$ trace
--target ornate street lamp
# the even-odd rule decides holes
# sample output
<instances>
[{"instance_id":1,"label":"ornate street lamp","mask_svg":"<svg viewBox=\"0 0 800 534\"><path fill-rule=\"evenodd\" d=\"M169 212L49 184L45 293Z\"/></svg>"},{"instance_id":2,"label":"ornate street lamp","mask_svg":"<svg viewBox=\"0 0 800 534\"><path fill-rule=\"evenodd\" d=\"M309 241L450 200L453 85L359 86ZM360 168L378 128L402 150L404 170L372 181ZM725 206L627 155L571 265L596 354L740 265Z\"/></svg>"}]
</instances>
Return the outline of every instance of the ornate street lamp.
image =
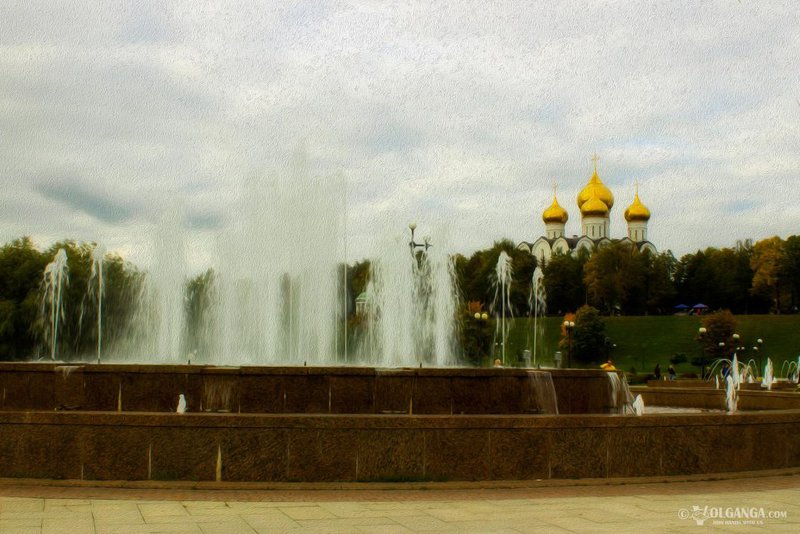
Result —
<instances>
[{"instance_id":1,"label":"ornate street lamp","mask_svg":"<svg viewBox=\"0 0 800 534\"><path fill-rule=\"evenodd\" d=\"M568 339L568 347L567 364L567 368L571 368L571 333L576 324L572 321L564 321L563 325L567 333Z\"/></svg>"},{"instance_id":2,"label":"ornate street lamp","mask_svg":"<svg viewBox=\"0 0 800 534\"><path fill-rule=\"evenodd\" d=\"M701 379L705 379L705 348L704 341L707 330L705 327L700 327L698 330L698 339L700 343L700 351L701 355L700 359L701 365Z\"/></svg>"},{"instance_id":3,"label":"ornate street lamp","mask_svg":"<svg viewBox=\"0 0 800 534\"><path fill-rule=\"evenodd\" d=\"M759 370L761 370L762 369L761 364L761 350L763 343L763 339L759 338L756 341L756 345L752 347L756 354L758 363L756 364L759 366Z\"/></svg>"},{"instance_id":4,"label":"ornate street lamp","mask_svg":"<svg viewBox=\"0 0 800 534\"><path fill-rule=\"evenodd\" d=\"M413 257L414 250L418 247L424 247L424 249L427 253L428 248L432 246L430 243L430 237L426 235L423 239L423 243L419 243L415 242L414 234L417 226L416 223L410 223L408 226L411 232L411 239L409 243L410 250Z\"/></svg>"}]
</instances>

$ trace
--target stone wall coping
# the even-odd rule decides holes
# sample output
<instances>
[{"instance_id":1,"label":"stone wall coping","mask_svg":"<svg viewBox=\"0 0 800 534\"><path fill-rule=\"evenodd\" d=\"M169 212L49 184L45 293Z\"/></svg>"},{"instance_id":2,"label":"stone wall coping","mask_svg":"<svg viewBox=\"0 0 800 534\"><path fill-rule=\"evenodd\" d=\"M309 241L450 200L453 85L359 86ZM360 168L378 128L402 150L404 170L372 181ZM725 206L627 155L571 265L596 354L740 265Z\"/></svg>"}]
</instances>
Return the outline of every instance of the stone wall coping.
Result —
<instances>
[{"instance_id":1,"label":"stone wall coping","mask_svg":"<svg viewBox=\"0 0 800 534\"><path fill-rule=\"evenodd\" d=\"M124 373L199 374L244 375L288 375L363 376L428 376L452 378L491 377L521 377L528 376L530 372L549 372L555 378L562 376L577 377L593 377L605 375L606 371L599 369L570 369L498 368L444 367L438 368L429 367L387 368L368 366L224 366L202 365L146 364L57 362L0 362L0 372L59 372L61 368L70 368L70 372L97 373Z\"/></svg>"},{"instance_id":2,"label":"stone wall coping","mask_svg":"<svg viewBox=\"0 0 800 534\"><path fill-rule=\"evenodd\" d=\"M714 412L677 414L652 414L639 417L627 415L606 414L546 415L407 415L385 414L253 414L187 413L183 414L142 412L30 411L0 412L0 426L7 424L107 426L229 428L332 428L345 430L402 429L489 429L530 428L553 429L598 428L644 428L648 427L766 425L792 423L800 423L800 410L762 410L731 414Z\"/></svg>"}]
</instances>

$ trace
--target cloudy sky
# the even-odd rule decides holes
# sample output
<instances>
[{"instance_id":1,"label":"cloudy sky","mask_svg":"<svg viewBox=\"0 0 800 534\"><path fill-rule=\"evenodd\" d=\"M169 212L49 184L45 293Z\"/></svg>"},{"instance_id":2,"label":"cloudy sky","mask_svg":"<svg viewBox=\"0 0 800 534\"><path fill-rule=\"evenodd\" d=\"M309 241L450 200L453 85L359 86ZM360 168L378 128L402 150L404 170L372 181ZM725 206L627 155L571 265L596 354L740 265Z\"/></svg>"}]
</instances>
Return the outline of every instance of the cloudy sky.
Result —
<instances>
[{"instance_id":1,"label":"cloudy sky","mask_svg":"<svg viewBox=\"0 0 800 534\"><path fill-rule=\"evenodd\" d=\"M570 216L566 233L579 233L579 217L574 198L592 173L591 154L599 154L598 173L617 198L611 225L615 238L625 235L623 214L638 180L641 200L651 209L650 238L660 250L671 249L677 256L707 246L732 246L737 239L800 234L800 11L794 1L638 2L625 1L559 2L392 2L359 0L337 2L77 1L5 0L0 7L0 240L31 234L41 246L64 237L98 241L145 266L150 259L149 237L167 212L183 205L185 232L197 268L210 259L213 245L235 218L243 183L255 176L284 176L291 154L304 145L312 175L346 184L348 249L351 259L367 256L378 228L403 230L412 219L435 239L444 233L453 252L469 253L503 237L531 241L544 232L540 214L550 203L554 183Z\"/></svg>"}]
</instances>

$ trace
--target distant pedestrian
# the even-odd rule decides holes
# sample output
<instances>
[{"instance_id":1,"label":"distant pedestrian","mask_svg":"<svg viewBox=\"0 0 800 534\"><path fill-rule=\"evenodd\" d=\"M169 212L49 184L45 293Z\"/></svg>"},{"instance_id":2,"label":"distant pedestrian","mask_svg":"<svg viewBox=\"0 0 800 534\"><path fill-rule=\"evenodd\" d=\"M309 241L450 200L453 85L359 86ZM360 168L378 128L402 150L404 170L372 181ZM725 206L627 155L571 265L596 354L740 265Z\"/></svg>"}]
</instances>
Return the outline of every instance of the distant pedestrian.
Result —
<instances>
[{"instance_id":1,"label":"distant pedestrian","mask_svg":"<svg viewBox=\"0 0 800 534\"><path fill-rule=\"evenodd\" d=\"M657 363L655 367L654 372L655 380L661 380L661 372L660 363Z\"/></svg>"},{"instance_id":2,"label":"distant pedestrian","mask_svg":"<svg viewBox=\"0 0 800 534\"><path fill-rule=\"evenodd\" d=\"M671 381L676 380L677 376L677 374L675 370L673 365L670 365L668 369L669 380Z\"/></svg>"},{"instance_id":3,"label":"distant pedestrian","mask_svg":"<svg viewBox=\"0 0 800 534\"><path fill-rule=\"evenodd\" d=\"M723 380L726 380L729 375L731 371L730 365L729 365L727 361L723 363L722 372Z\"/></svg>"}]
</instances>

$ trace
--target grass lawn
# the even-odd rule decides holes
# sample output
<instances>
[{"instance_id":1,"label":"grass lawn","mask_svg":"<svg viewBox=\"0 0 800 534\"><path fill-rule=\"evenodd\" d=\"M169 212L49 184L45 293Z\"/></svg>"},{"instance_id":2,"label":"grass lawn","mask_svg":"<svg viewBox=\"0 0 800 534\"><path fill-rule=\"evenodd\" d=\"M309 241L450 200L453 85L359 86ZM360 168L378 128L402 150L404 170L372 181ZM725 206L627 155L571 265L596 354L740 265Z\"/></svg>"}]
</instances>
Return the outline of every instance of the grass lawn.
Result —
<instances>
[{"instance_id":1,"label":"grass lawn","mask_svg":"<svg viewBox=\"0 0 800 534\"><path fill-rule=\"evenodd\" d=\"M697 373L698 369L690 364L691 359L700 356L700 346L695 339L701 318L693 316L638 316L634 317L604 317L607 335L616 346L612 350L611 357L617 367L628 372L651 373L657 362L661 364L662 372L666 373L670 358L679 353L685 354L689 362L676 367L677 373ZM796 361L800 352L800 315L739 315L737 332L741 335L741 342L748 347L755 346L757 337L763 340L761 355L772 359L775 371L779 372L784 361ZM552 365L560 334L561 317L547 317L542 321L544 326L536 337L536 362L542 365ZM527 318L515 319L510 331L506 353L507 361L514 362L524 349L532 350L534 334L533 321ZM755 358L752 348L744 354L745 359ZM599 354L598 363L606 356Z\"/></svg>"}]
</instances>

